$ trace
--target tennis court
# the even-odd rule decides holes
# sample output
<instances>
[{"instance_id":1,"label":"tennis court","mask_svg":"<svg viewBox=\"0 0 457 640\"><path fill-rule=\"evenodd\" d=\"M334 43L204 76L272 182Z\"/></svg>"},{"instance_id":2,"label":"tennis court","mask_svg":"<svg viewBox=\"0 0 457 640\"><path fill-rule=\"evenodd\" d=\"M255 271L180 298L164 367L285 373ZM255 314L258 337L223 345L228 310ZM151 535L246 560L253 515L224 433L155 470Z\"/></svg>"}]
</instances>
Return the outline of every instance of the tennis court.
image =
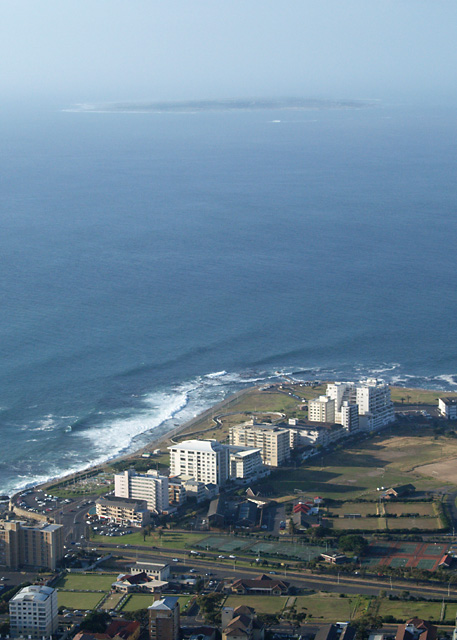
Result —
<instances>
[{"instance_id":1,"label":"tennis court","mask_svg":"<svg viewBox=\"0 0 457 640\"><path fill-rule=\"evenodd\" d=\"M422 558L417 562L416 566L421 569L430 570L432 570L436 562L436 560L434 559Z\"/></svg>"},{"instance_id":2,"label":"tennis court","mask_svg":"<svg viewBox=\"0 0 457 640\"><path fill-rule=\"evenodd\" d=\"M388 566L395 568L404 567L406 566L409 560L409 558L399 557L392 557L389 563L388 562Z\"/></svg>"},{"instance_id":3,"label":"tennis court","mask_svg":"<svg viewBox=\"0 0 457 640\"><path fill-rule=\"evenodd\" d=\"M436 568L442 556L446 553L447 545L439 544L428 544L412 542L400 542L382 543L376 542L369 545L366 555L362 563L372 566L379 564L396 568L408 566L432 571Z\"/></svg>"},{"instance_id":4,"label":"tennis court","mask_svg":"<svg viewBox=\"0 0 457 640\"><path fill-rule=\"evenodd\" d=\"M246 548L251 544L251 542L233 537L215 536L210 536L197 542L194 546L202 549L206 549L229 552Z\"/></svg>"},{"instance_id":5,"label":"tennis court","mask_svg":"<svg viewBox=\"0 0 457 640\"><path fill-rule=\"evenodd\" d=\"M419 546L418 543L397 542L393 551L396 555L413 555L416 553Z\"/></svg>"},{"instance_id":6,"label":"tennis court","mask_svg":"<svg viewBox=\"0 0 457 640\"><path fill-rule=\"evenodd\" d=\"M428 544L425 548L422 553L423 555L432 556L441 556L445 553L447 548L445 545L439 544Z\"/></svg>"}]
</instances>

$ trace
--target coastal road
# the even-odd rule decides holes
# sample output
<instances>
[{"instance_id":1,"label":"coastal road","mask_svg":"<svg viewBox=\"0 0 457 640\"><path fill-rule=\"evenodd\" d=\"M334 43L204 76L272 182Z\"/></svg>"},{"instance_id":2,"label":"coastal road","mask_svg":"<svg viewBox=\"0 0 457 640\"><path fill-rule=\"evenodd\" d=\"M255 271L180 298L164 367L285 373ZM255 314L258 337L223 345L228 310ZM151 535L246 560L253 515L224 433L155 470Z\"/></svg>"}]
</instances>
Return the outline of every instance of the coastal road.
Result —
<instances>
[{"instance_id":1,"label":"coastal road","mask_svg":"<svg viewBox=\"0 0 457 640\"><path fill-rule=\"evenodd\" d=\"M312 574L303 571L279 570L270 575L274 579L281 579L290 582L295 586L307 589L322 590L338 593L372 595L377 596L382 589L395 596L406 590L417 596L426 597L457 597L457 590L454 585L432 584L428 585L396 580L383 579L375 577L365 578L343 574L339 575ZM111 551L114 555L122 555L126 560L127 565L138 561L163 563L169 562L174 573L189 573L190 569L196 569L201 576L211 572L213 579L224 580L232 580L236 578L251 578L262 573L269 573L269 569L261 566L252 567L242 567L235 561L229 564L217 562L216 558L208 559L201 559L197 556L182 558L183 549L150 550L138 546L120 550L116 544L104 543L96 546L98 548ZM180 558L178 563L173 562L174 557Z\"/></svg>"}]
</instances>

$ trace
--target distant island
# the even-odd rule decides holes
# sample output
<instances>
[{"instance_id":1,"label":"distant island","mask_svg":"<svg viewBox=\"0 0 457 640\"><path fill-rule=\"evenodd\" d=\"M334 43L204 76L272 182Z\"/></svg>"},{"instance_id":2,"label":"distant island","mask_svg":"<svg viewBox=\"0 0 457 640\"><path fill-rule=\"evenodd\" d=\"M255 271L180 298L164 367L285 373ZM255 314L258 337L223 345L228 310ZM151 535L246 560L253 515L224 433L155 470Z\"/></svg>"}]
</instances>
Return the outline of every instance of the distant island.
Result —
<instances>
[{"instance_id":1,"label":"distant island","mask_svg":"<svg viewBox=\"0 0 457 640\"><path fill-rule=\"evenodd\" d=\"M209 111L246 111L259 110L294 111L317 110L346 109L359 109L374 106L375 102L366 100L334 100L290 98L282 99L249 99L215 100L166 101L154 102L126 102L90 104L86 103L78 104L71 108L63 111L92 112L121 112L144 113L187 113Z\"/></svg>"}]
</instances>

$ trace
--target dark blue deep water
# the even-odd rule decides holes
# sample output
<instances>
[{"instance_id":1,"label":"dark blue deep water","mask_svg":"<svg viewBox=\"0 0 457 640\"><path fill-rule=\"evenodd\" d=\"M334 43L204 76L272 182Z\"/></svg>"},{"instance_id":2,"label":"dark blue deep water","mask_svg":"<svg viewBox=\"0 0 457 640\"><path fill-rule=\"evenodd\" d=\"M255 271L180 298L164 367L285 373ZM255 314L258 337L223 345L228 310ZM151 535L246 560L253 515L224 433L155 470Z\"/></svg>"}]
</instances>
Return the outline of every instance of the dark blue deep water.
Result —
<instances>
[{"instance_id":1,"label":"dark blue deep water","mask_svg":"<svg viewBox=\"0 0 457 640\"><path fill-rule=\"evenodd\" d=\"M262 112L175 114L79 113L48 109L2 114L0 156L0 292L0 493L110 457L151 438L151 429L174 426L247 383L283 372L302 372L297 377L353 379L371 373L404 384L449 389L457 387L457 207L456 110L381 105L364 109L297 112Z\"/></svg>"}]
</instances>

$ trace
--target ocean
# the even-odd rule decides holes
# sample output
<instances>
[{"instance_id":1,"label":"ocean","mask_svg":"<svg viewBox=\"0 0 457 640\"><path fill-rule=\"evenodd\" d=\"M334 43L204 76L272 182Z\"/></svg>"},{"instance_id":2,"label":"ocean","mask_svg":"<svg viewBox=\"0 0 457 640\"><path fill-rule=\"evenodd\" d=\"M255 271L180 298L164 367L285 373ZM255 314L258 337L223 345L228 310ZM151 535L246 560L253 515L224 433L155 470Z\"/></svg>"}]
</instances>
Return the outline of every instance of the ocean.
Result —
<instances>
[{"instance_id":1,"label":"ocean","mask_svg":"<svg viewBox=\"0 0 457 640\"><path fill-rule=\"evenodd\" d=\"M68 105L5 112L0 124L1 296L0 333L0 494L98 462L142 446L158 433L172 428L246 385L280 378L281 372L303 379L355 379L372 374L398 384L457 390L457 272L454 254L457 236L456 109L380 103L370 107L300 111L259 111L179 113L95 113L64 111Z\"/></svg>"}]
</instances>

